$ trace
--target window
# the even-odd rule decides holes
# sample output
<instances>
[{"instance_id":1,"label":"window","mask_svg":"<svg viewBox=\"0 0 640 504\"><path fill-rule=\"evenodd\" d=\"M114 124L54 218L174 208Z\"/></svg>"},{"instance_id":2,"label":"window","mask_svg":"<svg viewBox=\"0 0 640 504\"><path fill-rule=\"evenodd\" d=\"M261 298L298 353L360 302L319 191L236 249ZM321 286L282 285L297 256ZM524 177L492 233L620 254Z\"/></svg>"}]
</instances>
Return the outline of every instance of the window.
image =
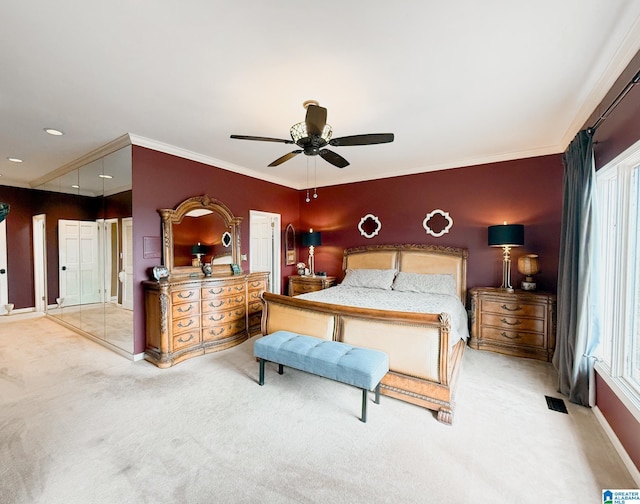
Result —
<instances>
[{"instance_id":1,"label":"window","mask_svg":"<svg viewBox=\"0 0 640 504\"><path fill-rule=\"evenodd\" d=\"M600 255L597 268L600 282L601 330L601 341L597 369L628 406L640 417L640 229L640 141L623 154L596 173L597 195L596 218L600 223L598 241Z\"/></svg>"}]
</instances>

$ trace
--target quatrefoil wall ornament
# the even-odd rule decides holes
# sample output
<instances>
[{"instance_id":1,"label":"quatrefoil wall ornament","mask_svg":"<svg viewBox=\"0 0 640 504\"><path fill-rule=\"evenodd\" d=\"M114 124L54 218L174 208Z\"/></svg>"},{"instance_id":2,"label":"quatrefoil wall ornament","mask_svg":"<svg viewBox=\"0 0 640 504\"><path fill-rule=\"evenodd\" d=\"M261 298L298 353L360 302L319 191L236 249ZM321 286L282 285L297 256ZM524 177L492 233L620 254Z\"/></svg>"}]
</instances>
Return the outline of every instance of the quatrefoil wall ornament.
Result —
<instances>
[{"instance_id":1,"label":"quatrefoil wall ornament","mask_svg":"<svg viewBox=\"0 0 640 504\"><path fill-rule=\"evenodd\" d=\"M221 240L224 247L228 247L231 245L232 237L231 239L231 234L227 231L225 232L224 232L222 236L222 240Z\"/></svg>"},{"instance_id":2,"label":"quatrefoil wall ornament","mask_svg":"<svg viewBox=\"0 0 640 504\"><path fill-rule=\"evenodd\" d=\"M378 234L381 228L381 223L377 216L369 213L360 219L358 226L361 235L368 239L372 238Z\"/></svg>"},{"instance_id":3,"label":"quatrefoil wall ornament","mask_svg":"<svg viewBox=\"0 0 640 504\"><path fill-rule=\"evenodd\" d=\"M453 220L449 214L449 213L439 209L435 209L428 213L423 221L423 226L427 233L435 237L440 237L449 232L453 225Z\"/></svg>"}]
</instances>

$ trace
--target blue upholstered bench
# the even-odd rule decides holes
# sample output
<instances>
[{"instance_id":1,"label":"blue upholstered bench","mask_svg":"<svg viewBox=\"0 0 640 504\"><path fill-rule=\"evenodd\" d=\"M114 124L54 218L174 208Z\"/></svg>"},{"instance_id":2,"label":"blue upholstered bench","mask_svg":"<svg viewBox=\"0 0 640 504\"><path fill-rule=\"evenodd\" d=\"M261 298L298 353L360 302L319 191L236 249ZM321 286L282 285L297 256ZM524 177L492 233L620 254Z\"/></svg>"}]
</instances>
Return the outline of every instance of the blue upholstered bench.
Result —
<instances>
[{"instance_id":1,"label":"blue upholstered bench","mask_svg":"<svg viewBox=\"0 0 640 504\"><path fill-rule=\"evenodd\" d=\"M363 389L361 422L366 422L367 406L367 391L375 389L375 403L380 404L380 382L389 369L389 361L386 353L376 350L356 347L343 343L294 333L287 331L277 331L254 341L254 356L259 358L259 385L264 385L264 362L269 361L279 364L278 374L283 374L283 366L287 366Z\"/></svg>"}]
</instances>

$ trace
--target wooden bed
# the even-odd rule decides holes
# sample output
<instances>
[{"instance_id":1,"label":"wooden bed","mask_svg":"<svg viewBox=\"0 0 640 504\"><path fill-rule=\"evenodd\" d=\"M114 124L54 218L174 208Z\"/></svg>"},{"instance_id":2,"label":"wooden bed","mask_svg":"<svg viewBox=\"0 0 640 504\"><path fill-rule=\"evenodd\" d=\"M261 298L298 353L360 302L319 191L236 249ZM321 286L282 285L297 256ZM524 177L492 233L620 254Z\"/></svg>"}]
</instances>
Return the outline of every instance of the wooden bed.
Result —
<instances>
[{"instance_id":1,"label":"wooden bed","mask_svg":"<svg viewBox=\"0 0 640 504\"><path fill-rule=\"evenodd\" d=\"M384 351L389 355L390 371L382 381L382 393L387 395L437 412L437 420L447 424L452 424L456 385L466 342L464 338L449 344L451 321L450 313L419 313L347 306L284 296L265 292L263 296L262 334L266 335L281 329ZM466 281L467 253L466 249L425 245L381 245L345 249L343 267L345 271L362 269L385 270L426 275L448 274L453 276L456 292L464 306L466 298Z\"/></svg>"}]
</instances>

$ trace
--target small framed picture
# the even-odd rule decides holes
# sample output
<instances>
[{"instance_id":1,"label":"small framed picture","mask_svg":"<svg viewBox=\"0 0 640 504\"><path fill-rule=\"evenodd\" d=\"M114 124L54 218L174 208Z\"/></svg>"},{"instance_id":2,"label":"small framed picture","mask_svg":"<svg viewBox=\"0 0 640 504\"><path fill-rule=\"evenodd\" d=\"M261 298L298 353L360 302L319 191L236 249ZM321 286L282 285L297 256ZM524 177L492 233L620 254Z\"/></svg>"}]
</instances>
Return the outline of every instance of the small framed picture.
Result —
<instances>
[{"instance_id":1,"label":"small framed picture","mask_svg":"<svg viewBox=\"0 0 640 504\"><path fill-rule=\"evenodd\" d=\"M239 265L234 263L235 264L231 264L231 268L234 275L239 275L241 272Z\"/></svg>"}]
</instances>

